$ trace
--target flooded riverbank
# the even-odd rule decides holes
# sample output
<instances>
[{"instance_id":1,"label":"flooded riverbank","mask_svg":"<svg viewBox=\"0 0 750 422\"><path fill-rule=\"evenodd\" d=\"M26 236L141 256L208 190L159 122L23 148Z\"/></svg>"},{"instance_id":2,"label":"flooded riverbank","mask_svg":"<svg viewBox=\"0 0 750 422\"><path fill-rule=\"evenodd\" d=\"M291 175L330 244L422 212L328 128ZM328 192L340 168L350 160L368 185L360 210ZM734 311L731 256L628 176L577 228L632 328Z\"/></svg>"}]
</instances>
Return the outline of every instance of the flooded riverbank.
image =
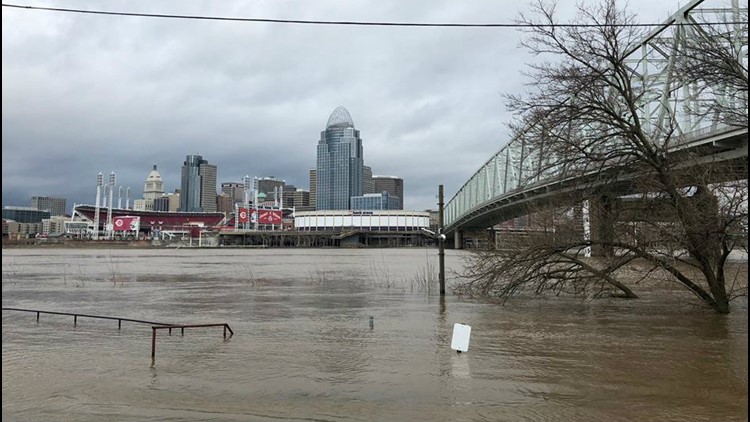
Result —
<instances>
[{"instance_id":1,"label":"flooded riverbank","mask_svg":"<svg viewBox=\"0 0 750 422\"><path fill-rule=\"evenodd\" d=\"M35 314L3 312L3 417L8 420L145 421L304 421L435 421L602 421L660 420L675 421L747 420L747 302L734 302L732 315L717 315L680 291L664 301L662 291L648 290L638 300L516 299L503 306L449 296L442 302L434 288L421 281L436 269L436 250L411 248L370 250L313 249L215 250L3 250L3 306L77 312L170 322L230 324L236 335L224 342L220 330L189 331L183 336L160 336L154 365L150 357L151 328L132 324L81 319L74 328L71 317L42 316L37 324ZM454 322L473 326L469 353L456 354L449 346ZM447 251L447 267L460 271L463 251Z\"/></svg>"}]
</instances>

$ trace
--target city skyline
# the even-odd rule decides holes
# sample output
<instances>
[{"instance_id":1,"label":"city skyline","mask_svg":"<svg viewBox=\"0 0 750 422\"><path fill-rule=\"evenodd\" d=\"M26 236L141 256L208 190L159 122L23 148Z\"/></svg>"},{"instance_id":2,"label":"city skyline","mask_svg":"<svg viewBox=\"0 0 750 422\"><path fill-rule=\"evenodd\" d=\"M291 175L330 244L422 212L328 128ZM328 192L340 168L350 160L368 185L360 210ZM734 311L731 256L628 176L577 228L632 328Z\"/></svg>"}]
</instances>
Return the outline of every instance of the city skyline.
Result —
<instances>
[{"instance_id":1,"label":"city skyline","mask_svg":"<svg viewBox=\"0 0 750 422\"><path fill-rule=\"evenodd\" d=\"M335 106L343 103L357 118L357 127L366 136L367 163L378 174L397 174L409 184L404 209L435 209L438 184L443 184L449 199L484 162L508 141L506 125L511 119L500 94L524 91L523 64L532 60L518 45L522 33L513 29L320 27L189 21L99 16L3 8L3 206L28 204L32 196L63 197L69 203L94 203L96 173L118 173L118 185L132 187L133 198L141 197L144 178L153 163L160 167L166 192L180 187L180 165L186 154L199 152L219 168L218 181L240 181L245 176L276 175L297 186L308 186L309 169L315 166L314 147L321 123ZM435 22L513 22L529 5L474 2L379 2L366 8L353 4L318 2L315 8L292 0L272 3L192 3L108 2L106 7L115 10L226 16L241 16ZM665 4L636 0L628 8L645 22L661 22L680 5L676 1ZM563 1L558 9L566 16L576 2Z\"/></svg>"}]
</instances>

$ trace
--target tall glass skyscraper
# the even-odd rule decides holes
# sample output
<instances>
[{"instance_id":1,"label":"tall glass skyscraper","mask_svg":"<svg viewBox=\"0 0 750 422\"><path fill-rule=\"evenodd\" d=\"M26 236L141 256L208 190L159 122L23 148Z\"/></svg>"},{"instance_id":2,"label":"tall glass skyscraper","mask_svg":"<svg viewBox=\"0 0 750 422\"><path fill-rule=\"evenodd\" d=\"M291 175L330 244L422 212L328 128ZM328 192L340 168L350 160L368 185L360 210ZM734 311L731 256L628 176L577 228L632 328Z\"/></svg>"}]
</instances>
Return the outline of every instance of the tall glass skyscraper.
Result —
<instances>
[{"instance_id":1,"label":"tall glass skyscraper","mask_svg":"<svg viewBox=\"0 0 750 422\"><path fill-rule=\"evenodd\" d=\"M201 155L188 155L181 170L180 210L192 212L200 211L209 212L214 212L217 210L216 195L217 167L208 163Z\"/></svg>"},{"instance_id":2,"label":"tall glass skyscraper","mask_svg":"<svg viewBox=\"0 0 750 422\"><path fill-rule=\"evenodd\" d=\"M316 199L315 204L317 210L340 210L351 209L351 197L363 195L363 187L364 171L362 142L359 131L355 129L353 121L348 111L344 107L340 106L333 111L328 120L325 130L321 132L321 136L317 148L316 187Z\"/></svg>"}]
</instances>

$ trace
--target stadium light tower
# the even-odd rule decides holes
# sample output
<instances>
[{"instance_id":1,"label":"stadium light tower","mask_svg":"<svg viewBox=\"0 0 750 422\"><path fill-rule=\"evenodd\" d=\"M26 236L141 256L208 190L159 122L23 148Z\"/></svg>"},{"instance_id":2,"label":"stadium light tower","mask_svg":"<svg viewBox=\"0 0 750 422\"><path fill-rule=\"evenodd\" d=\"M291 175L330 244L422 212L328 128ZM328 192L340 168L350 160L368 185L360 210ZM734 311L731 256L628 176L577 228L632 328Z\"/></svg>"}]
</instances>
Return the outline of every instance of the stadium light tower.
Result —
<instances>
[{"instance_id":1,"label":"stadium light tower","mask_svg":"<svg viewBox=\"0 0 750 422\"><path fill-rule=\"evenodd\" d=\"M93 240L98 240L100 219L100 204L103 185L103 175L100 171L97 175L97 183L95 203L94 227L94 231L92 234Z\"/></svg>"},{"instance_id":2,"label":"stadium light tower","mask_svg":"<svg viewBox=\"0 0 750 422\"><path fill-rule=\"evenodd\" d=\"M113 195L114 189L116 182L116 175L113 170L109 176L108 193L107 216L106 229L106 233L107 239L112 238L113 232L112 216L113 200Z\"/></svg>"}]
</instances>

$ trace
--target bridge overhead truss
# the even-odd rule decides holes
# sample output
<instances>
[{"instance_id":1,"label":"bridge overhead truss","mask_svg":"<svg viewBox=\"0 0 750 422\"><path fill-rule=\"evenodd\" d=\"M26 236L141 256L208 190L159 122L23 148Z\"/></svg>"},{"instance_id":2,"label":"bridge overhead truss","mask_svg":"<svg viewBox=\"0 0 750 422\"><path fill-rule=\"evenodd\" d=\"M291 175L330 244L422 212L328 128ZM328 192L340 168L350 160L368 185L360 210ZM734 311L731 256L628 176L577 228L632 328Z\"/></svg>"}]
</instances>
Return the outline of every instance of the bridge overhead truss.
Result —
<instances>
[{"instance_id":1,"label":"bridge overhead truss","mask_svg":"<svg viewBox=\"0 0 750 422\"><path fill-rule=\"evenodd\" d=\"M726 90L719 86L709 86L700 82L686 84L677 80L679 70L678 51L685 42L707 36L704 23L720 24L729 31L721 37L722 42L732 43L732 51L738 51L745 69L747 69L748 40L747 23L747 2L741 7L739 0L731 0L731 4L721 0L693 0L652 31L629 50L626 63L631 67L635 82L643 91L641 123L650 133L669 132L681 139L683 148L692 147L702 143L715 142L717 135L727 134L732 139L737 139L737 130L723 124L719 115L694 113L703 104L714 101L732 107L737 99L736 93L725 95ZM512 206L521 204L532 195L543 195L553 189L563 189L571 175L563 166L555 165L555 157L544 151L544 145L527 143L521 133L511 140L485 163L461 188L445 206L445 232L449 234L462 227L485 228L494 222L487 215L495 212L497 222L515 217L521 208ZM744 156L747 156L747 126L739 136L744 139ZM708 7L708 2L717 2L716 7ZM745 89L743 102L747 104L747 91ZM501 208L506 212L498 213Z\"/></svg>"}]
</instances>

